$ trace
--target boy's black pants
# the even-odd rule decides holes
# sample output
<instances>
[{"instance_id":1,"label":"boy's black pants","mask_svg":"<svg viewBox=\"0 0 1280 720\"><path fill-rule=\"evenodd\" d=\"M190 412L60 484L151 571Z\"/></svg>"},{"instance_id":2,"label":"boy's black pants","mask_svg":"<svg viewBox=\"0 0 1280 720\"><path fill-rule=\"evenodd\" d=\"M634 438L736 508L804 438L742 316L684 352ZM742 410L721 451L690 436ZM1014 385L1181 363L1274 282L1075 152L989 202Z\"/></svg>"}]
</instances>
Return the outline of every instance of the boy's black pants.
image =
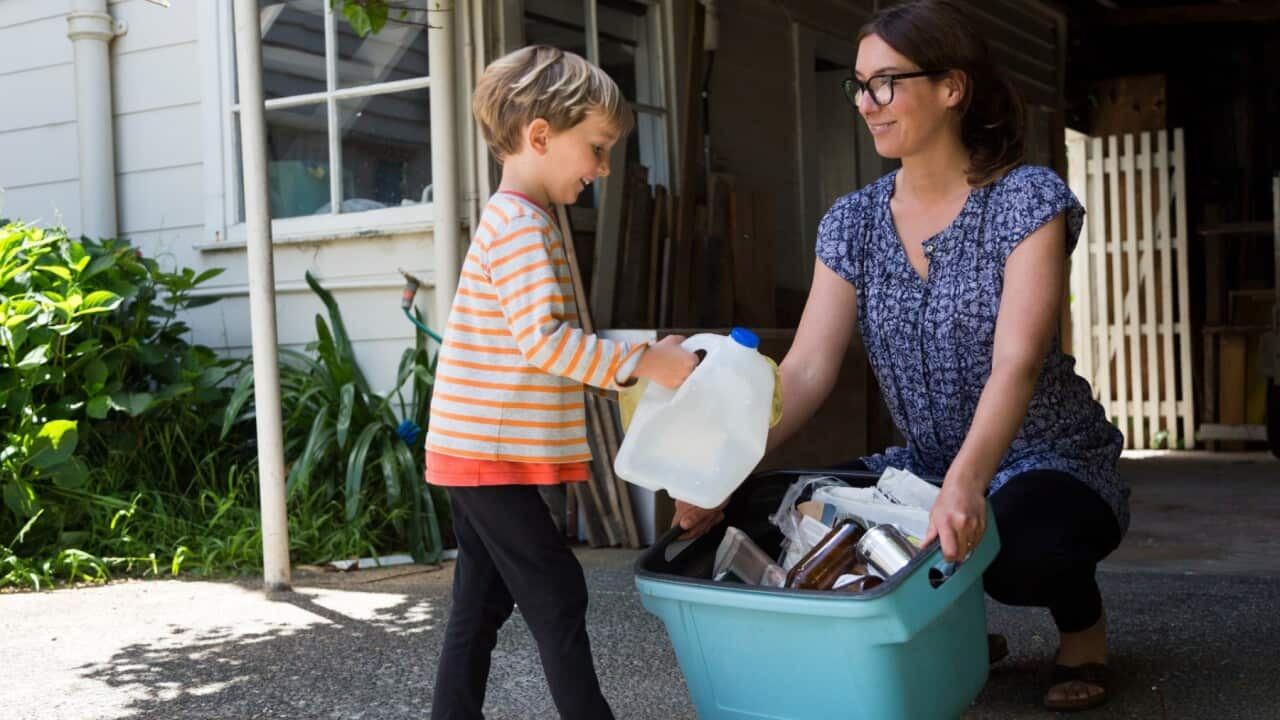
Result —
<instances>
[{"instance_id":1,"label":"boy's black pants","mask_svg":"<svg viewBox=\"0 0 1280 720\"><path fill-rule=\"evenodd\" d=\"M436 676L431 717L435 720L469 720L483 717L482 708L497 632L517 605L536 642L554 703L564 720L610 720L613 716L599 687L586 630L587 589L582 567L564 542L535 486L506 485L479 487L452 487L448 489L458 550L453 589L453 599Z\"/></svg>"}]
</instances>

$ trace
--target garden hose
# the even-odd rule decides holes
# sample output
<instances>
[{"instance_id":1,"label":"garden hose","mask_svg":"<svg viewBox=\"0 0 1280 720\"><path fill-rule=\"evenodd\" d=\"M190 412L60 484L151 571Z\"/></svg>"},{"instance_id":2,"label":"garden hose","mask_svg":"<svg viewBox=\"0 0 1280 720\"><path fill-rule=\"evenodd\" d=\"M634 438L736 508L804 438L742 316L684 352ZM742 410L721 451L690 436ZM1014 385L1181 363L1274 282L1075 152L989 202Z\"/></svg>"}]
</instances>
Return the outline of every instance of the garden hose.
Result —
<instances>
[{"instance_id":1,"label":"garden hose","mask_svg":"<svg viewBox=\"0 0 1280 720\"><path fill-rule=\"evenodd\" d=\"M401 268L399 272L406 278L406 284L402 292L401 304L402 312L415 326L429 337L439 343L443 342L442 337L433 331L414 316L410 310L413 306L417 291L421 284L420 280Z\"/></svg>"}]
</instances>

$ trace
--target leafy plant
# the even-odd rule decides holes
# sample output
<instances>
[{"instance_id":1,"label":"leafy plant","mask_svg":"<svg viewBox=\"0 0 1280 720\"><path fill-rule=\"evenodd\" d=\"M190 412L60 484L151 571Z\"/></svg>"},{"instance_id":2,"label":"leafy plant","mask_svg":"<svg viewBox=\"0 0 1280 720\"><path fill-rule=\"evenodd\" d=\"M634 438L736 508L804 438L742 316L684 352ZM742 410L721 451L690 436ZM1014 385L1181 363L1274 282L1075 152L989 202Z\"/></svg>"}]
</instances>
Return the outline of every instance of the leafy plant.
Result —
<instances>
[{"instance_id":1,"label":"leafy plant","mask_svg":"<svg viewBox=\"0 0 1280 720\"><path fill-rule=\"evenodd\" d=\"M84 486L90 466L78 450L89 423L96 424L98 433L124 431L126 439L133 420L145 415L161 416L174 406L188 401L213 402L223 395L218 387L235 363L218 359L210 350L186 342L187 326L176 319L178 312L217 299L190 297L193 288L222 272L214 269L197 275L193 270L165 274L154 260L143 258L123 241L70 240L64 232L11 224L0 230L0 404L7 410L0 423L7 444L0 456L4 503L14 522L34 517L43 506L42 495L50 488L75 489Z\"/></svg>"},{"instance_id":2,"label":"leafy plant","mask_svg":"<svg viewBox=\"0 0 1280 720\"><path fill-rule=\"evenodd\" d=\"M98 582L119 574L222 574L258 570L262 561L254 435L246 405L252 389L248 365L189 342L180 313L217 300L193 292L220 271L166 270L121 240L71 240L64 232L13 224L0 228L0 420L5 443L0 451L0 586L43 588L58 582ZM395 391L384 398L371 392L355 361L335 302L315 284L329 308L332 328L313 346L315 355L289 354L284 371L290 457L301 458L319 414L336 442L339 421L345 427L343 450L312 451L309 477L293 462L288 503L291 558L296 562L320 562L410 545L419 560L437 559L441 543L432 498L421 479L421 447L394 439L426 421L432 367L422 342L405 354ZM365 448L358 462L349 462L357 444ZM396 407L409 429L395 425Z\"/></svg>"},{"instance_id":3,"label":"leafy plant","mask_svg":"<svg viewBox=\"0 0 1280 720\"><path fill-rule=\"evenodd\" d=\"M316 493L325 500L338 500L348 522L379 504L395 535L382 540L389 543L402 537L417 562L438 562L443 548L441 530L433 490L423 480L422 452L413 429L425 425L433 380L434 365L421 338L402 354L394 387L385 396L373 391L357 362L341 313L332 295L308 272L305 279L326 307L328 319L316 314L316 341L308 346L309 354L282 350L281 383L286 457L289 467L286 485L289 498ZM223 429L228 433L252 395L252 375L246 368L232 397Z\"/></svg>"},{"instance_id":4,"label":"leafy plant","mask_svg":"<svg viewBox=\"0 0 1280 720\"><path fill-rule=\"evenodd\" d=\"M118 513L156 493L199 493L195 483L211 474L208 466L242 463L253 450L240 434L227 446L215 444L229 391L225 382L242 365L186 340L189 330L178 314L218 299L194 296L193 290L222 271L167 270L122 240L72 240L62 231L13 223L0 228L0 408L0 430L6 443L0 454L0 544L0 573L0 585L104 578L111 567L155 564L155 546L141 555L111 555L112 544L120 539ZM128 536L134 551L149 544L150 537Z\"/></svg>"}]
</instances>

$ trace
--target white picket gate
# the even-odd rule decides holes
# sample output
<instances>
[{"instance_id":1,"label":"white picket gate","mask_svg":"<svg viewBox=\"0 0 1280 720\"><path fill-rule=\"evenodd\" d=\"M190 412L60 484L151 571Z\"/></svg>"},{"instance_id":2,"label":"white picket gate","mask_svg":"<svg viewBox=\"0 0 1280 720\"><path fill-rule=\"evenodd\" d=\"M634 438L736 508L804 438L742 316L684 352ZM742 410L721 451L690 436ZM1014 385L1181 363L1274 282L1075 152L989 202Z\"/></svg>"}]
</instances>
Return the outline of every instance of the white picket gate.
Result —
<instances>
[{"instance_id":1,"label":"white picket gate","mask_svg":"<svg viewBox=\"0 0 1280 720\"><path fill-rule=\"evenodd\" d=\"M1127 448L1192 448L1195 442L1194 401L1192 381L1187 248L1190 235L1186 219L1184 130L1092 137L1067 131L1069 185L1088 211L1078 247L1073 255L1070 278L1072 345L1079 373L1088 380L1108 416L1125 434Z\"/></svg>"}]
</instances>

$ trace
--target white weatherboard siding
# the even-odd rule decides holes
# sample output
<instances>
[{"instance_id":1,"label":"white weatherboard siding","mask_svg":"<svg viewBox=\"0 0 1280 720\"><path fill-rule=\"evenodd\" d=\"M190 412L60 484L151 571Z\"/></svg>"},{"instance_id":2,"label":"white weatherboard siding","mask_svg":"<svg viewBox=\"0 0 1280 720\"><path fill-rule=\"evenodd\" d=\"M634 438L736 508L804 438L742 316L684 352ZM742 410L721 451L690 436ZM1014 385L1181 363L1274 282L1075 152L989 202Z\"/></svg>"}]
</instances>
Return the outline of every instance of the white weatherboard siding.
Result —
<instances>
[{"instance_id":1,"label":"white weatherboard siding","mask_svg":"<svg viewBox=\"0 0 1280 720\"><path fill-rule=\"evenodd\" d=\"M60 221L72 226L79 225L79 191L72 45L66 34L69 0L10 0L0 3L0 97L10 98L0 119L0 189L0 216L38 218L49 223Z\"/></svg>"},{"instance_id":2,"label":"white weatherboard siding","mask_svg":"<svg viewBox=\"0 0 1280 720\"><path fill-rule=\"evenodd\" d=\"M244 248L207 249L220 239L223 187L210 187L207 178L222 175L208 164L225 162L219 123L225 121L219 88L204 85L222 81L217 30L201 27L214 0L176 0L168 9L144 0L112 0L108 11L129 28L110 44L119 233L166 267L226 268L205 287L229 295L226 300L191 312L185 320L193 327L193 340L236 355L248 354L250 339ZM68 0L0 0L0 97L16 98L0 120L0 216L66 226L74 234L80 231L80 191L72 45L67 35ZM352 237L307 244L278 244L275 256L280 344L300 348L315 337L314 315L325 310L303 280L308 269L333 288L366 374L377 389L390 387L402 349L412 346L415 330L399 311L400 267L429 282L432 277L430 230L409 234ZM417 305L428 314L434 297L427 286L420 291Z\"/></svg>"}]
</instances>

